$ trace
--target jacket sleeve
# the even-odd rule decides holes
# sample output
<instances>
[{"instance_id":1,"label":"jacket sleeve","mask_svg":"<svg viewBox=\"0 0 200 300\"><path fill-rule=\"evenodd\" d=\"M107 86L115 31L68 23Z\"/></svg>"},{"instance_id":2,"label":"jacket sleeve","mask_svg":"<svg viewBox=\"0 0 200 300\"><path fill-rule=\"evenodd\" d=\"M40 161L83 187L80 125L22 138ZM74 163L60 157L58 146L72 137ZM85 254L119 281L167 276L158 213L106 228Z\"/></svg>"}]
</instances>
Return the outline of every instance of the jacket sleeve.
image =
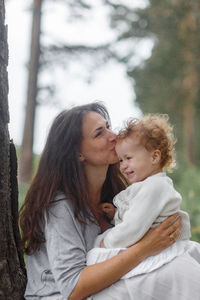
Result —
<instances>
[{"instance_id":1,"label":"jacket sleeve","mask_svg":"<svg viewBox=\"0 0 200 300\"><path fill-rule=\"evenodd\" d=\"M85 242L81 231L80 224L76 220L73 215L72 211L65 201L58 201L56 204L52 205L48 218L46 218L45 230L45 234L47 253L52 272L55 279L56 284L60 292L65 299L69 299L68 298L78 281L80 276L81 272L86 265L86 251Z\"/></svg>"}]
</instances>

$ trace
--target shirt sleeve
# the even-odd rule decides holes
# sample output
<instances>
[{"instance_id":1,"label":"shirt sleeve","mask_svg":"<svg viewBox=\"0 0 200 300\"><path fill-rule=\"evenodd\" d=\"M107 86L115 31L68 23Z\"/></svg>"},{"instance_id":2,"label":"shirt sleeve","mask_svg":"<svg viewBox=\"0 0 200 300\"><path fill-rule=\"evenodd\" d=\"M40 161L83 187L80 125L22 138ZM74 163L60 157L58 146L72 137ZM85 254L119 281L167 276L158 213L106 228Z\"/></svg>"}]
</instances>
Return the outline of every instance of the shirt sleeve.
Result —
<instances>
[{"instance_id":1,"label":"shirt sleeve","mask_svg":"<svg viewBox=\"0 0 200 300\"><path fill-rule=\"evenodd\" d=\"M67 199L53 204L50 210L49 215L46 219L45 229L45 233L46 245L48 257L52 272L56 282L58 289L62 295L67 299L71 293L78 281L82 270L86 267L86 250L85 241L81 230L81 226L79 222L74 218L73 211L67 203Z\"/></svg>"},{"instance_id":2,"label":"shirt sleeve","mask_svg":"<svg viewBox=\"0 0 200 300\"><path fill-rule=\"evenodd\" d=\"M128 247L132 245L142 238L144 235L156 220L158 216L164 212L166 216L174 213L178 211L181 202L181 198L179 194L174 190L173 185L168 184L166 181L156 177L150 180L150 178L141 184L136 194L134 190L134 199L131 199L131 192L129 196L131 204L128 210L124 213L123 217L122 222L113 227L104 239L104 243L107 248L119 248Z\"/></svg>"}]
</instances>

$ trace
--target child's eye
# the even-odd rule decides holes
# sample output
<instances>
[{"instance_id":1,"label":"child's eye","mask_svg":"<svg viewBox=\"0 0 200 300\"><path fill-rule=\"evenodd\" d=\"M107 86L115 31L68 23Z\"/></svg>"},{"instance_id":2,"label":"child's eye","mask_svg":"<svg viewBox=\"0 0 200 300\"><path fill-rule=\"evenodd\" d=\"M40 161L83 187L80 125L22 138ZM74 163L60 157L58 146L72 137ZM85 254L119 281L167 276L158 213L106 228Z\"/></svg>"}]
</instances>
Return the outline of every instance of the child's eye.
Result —
<instances>
[{"instance_id":1,"label":"child's eye","mask_svg":"<svg viewBox=\"0 0 200 300\"><path fill-rule=\"evenodd\" d=\"M133 157L127 157L127 160L129 160Z\"/></svg>"}]
</instances>

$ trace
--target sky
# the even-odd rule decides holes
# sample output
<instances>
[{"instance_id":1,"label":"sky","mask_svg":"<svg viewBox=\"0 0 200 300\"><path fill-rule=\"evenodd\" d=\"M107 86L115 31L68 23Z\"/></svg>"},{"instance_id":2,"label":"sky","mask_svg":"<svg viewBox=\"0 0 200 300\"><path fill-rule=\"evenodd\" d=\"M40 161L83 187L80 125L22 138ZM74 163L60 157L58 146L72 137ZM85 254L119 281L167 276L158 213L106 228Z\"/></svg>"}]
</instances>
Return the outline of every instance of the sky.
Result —
<instances>
[{"instance_id":1,"label":"sky","mask_svg":"<svg viewBox=\"0 0 200 300\"><path fill-rule=\"evenodd\" d=\"M122 126L124 120L130 117L137 117L141 116L141 111L134 103L134 93L131 81L127 78L125 67L113 61L98 69L93 76L93 81L89 84L83 80L85 70L83 66L80 62L71 63L67 68L61 71L53 70L47 71L40 80L44 82L52 81L56 84L57 98L60 102L55 106L47 104L38 106L36 113L36 123L34 139L34 152L39 153L42 151L49 128L55 116L63 109L97 100L103 101L107 108L110 114L113 129L116 130ZM30 2L26 0L10 0L6 2L6 22L8 26L9 62L8 70L9 78L9 100L10 122L9 126L10 136L18 146L21 143L22 137L25 107L26 103L27 79L27 65L29 57L30 34L31 28L31 13L28 5ZM99 6L99 0L95 0L96 6L92 12L88 12L87 22L71 22L66 28L66 20L68 17L66 10L60 7L53 2L49 5L43 6L44 16L42 22L43 42L46 43L52 39L58 41L63 40L74 43L86 43L93 46L114 39L114 32L110 30L108 24L108 11ZM140 49L140 56L145 57L149 55L148 47L144 47ZM145 1L141 1L139 5L143 5ZM50 99L46 100L50 103Z\"/></svg>"}]
</instances>

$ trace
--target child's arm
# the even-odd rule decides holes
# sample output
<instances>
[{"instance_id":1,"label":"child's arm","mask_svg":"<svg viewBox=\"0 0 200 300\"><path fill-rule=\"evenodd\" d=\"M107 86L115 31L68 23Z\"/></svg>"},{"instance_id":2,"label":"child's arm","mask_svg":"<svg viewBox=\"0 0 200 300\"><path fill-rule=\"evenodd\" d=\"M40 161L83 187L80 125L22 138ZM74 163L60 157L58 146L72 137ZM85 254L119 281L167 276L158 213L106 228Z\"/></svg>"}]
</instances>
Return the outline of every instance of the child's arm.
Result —
<instances>
[{"instance_id":1,"label":"child's arm","mask_svg":"<svg viewBox=\"0 0 200 300\"><path fill-rule=\"evenodd\" d=\"M109 203L102 203L100 206L101 210L105 213L107 217L111 220L114 218L115 210L115 208L113 204Z\"/></svg>"},{"instance_id":2,"label":"child's arm","mask_svg":"<svg viewBox=\"0 0 200 300\"><path fill-rule=\"evenodd\" d=\"M164 212L166 217L178 211L181 200L180 196L173 188L168 182L164 181L159 178L155 178L141 184L137 194L133 193L134 195L134 199L129 199L132 203L130 207L124 214L122 222L118 224L113 228L108 233L104 239L104 244L106 248L121 248L128 247L133 244L140 240L143 236L148 230L159 216ZM131 197L131 194L128 196Z\"/></svg>"},{"instance_id":3,"label":"child's arm","mask_svg":"<svg viewBox=\"0 0 200 300\"><path fill-rule=\"evenodd\" d=\"M100 243L100 248L105 248L104 241L104 239L102 239Z\"/></svg>"}]
</instances>

